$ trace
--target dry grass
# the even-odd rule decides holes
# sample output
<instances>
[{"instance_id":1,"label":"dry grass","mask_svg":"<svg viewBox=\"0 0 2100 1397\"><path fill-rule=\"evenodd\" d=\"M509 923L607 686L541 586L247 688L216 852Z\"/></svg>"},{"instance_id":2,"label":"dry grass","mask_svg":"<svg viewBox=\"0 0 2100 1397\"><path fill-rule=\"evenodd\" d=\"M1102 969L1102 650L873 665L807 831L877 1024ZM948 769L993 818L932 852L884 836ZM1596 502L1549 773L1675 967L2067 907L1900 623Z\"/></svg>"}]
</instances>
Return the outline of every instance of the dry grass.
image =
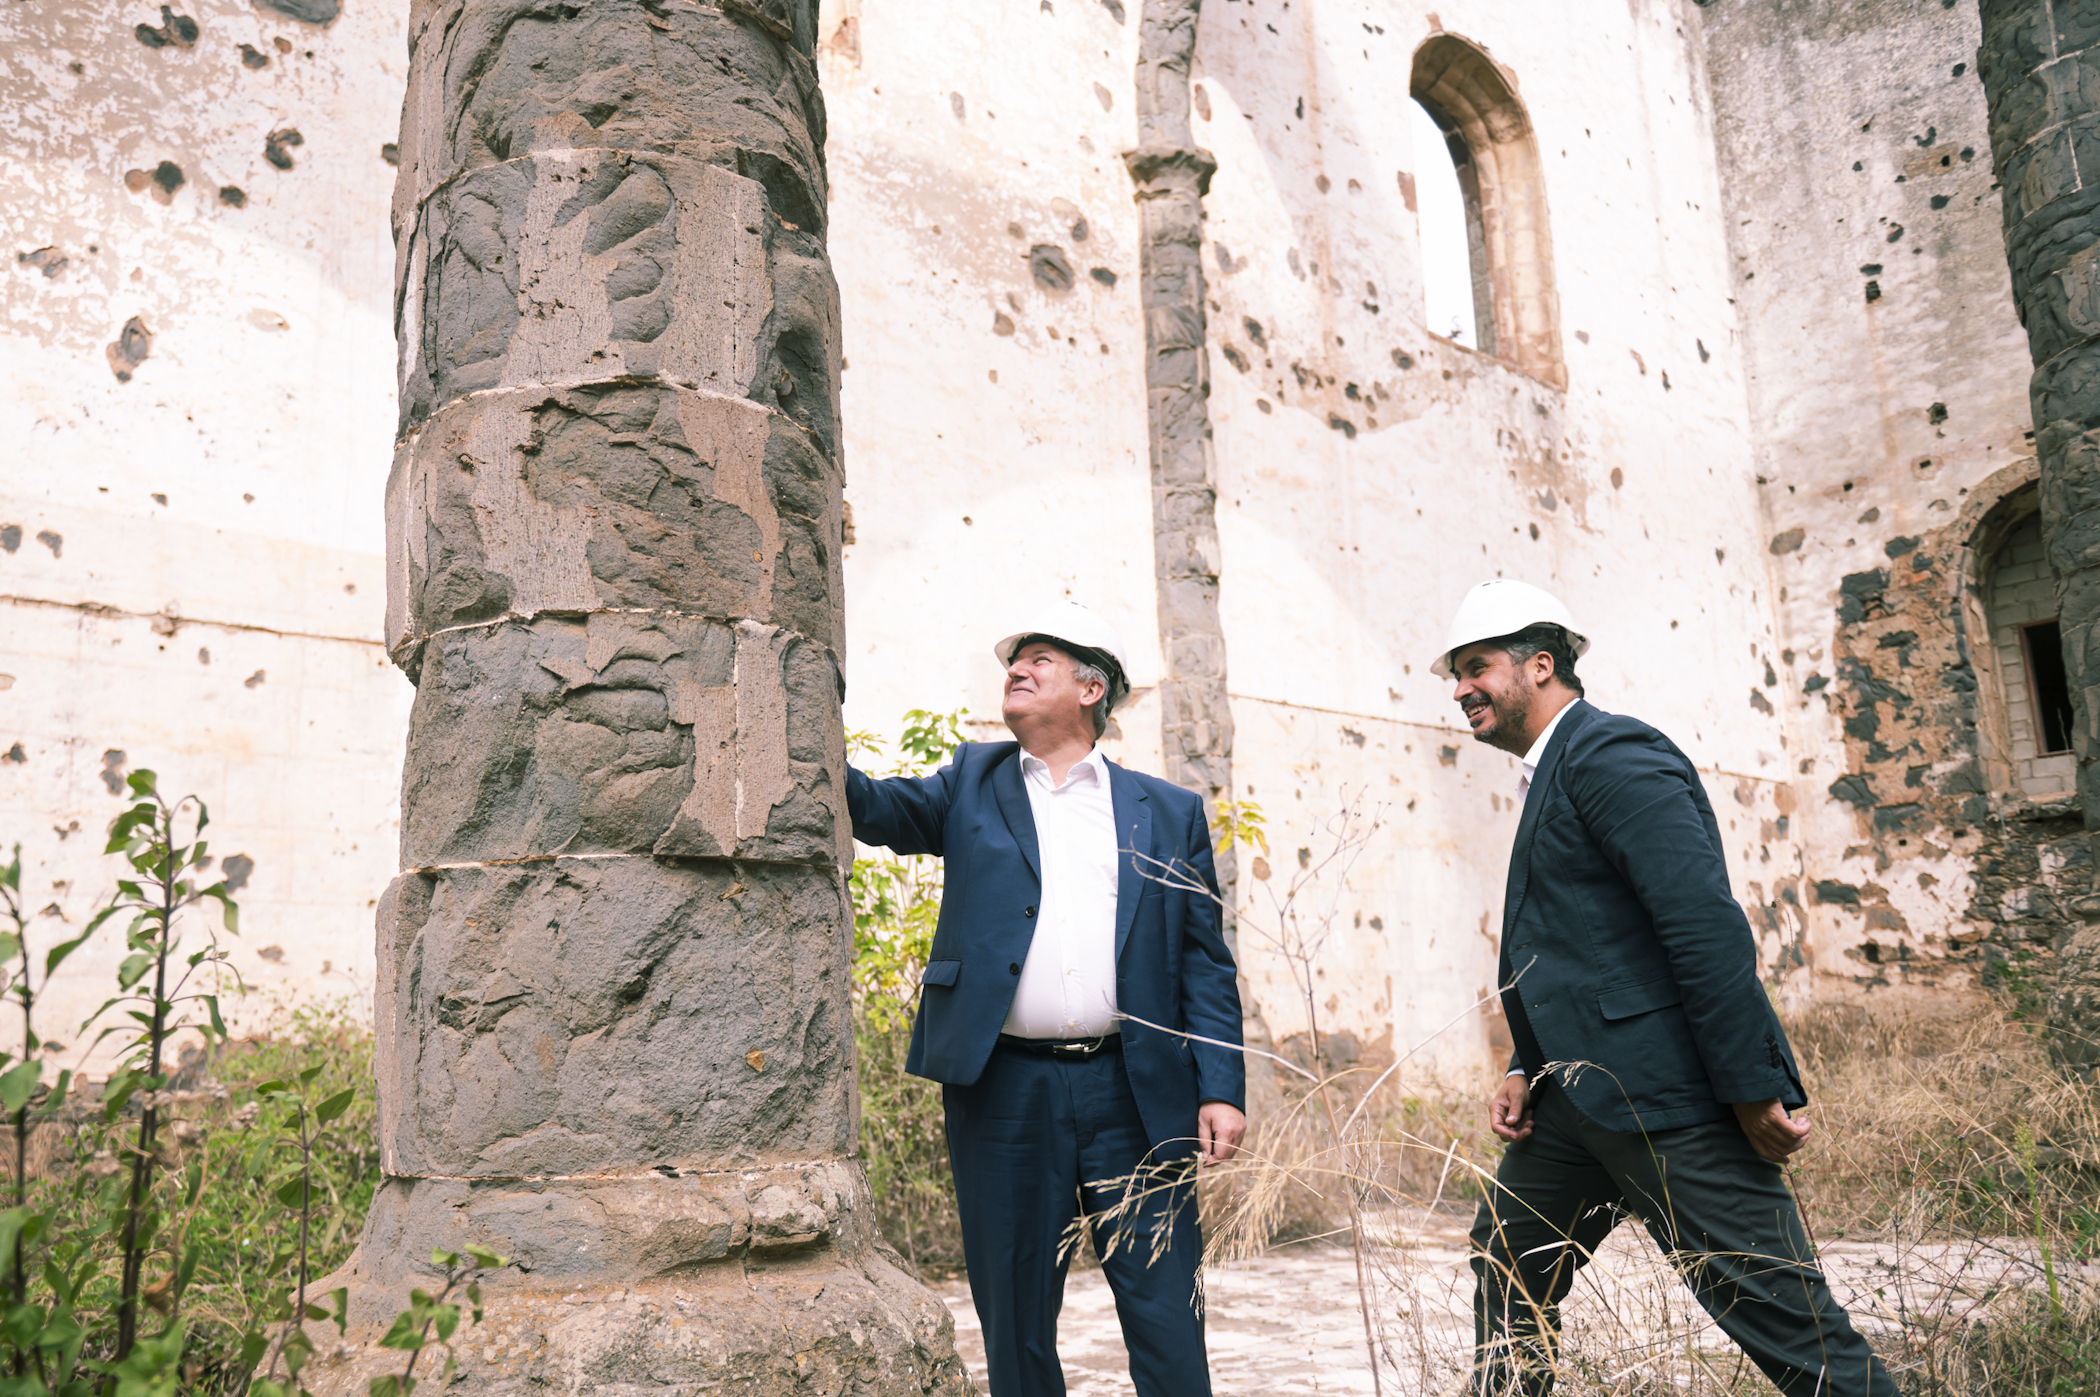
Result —
<instances>
[{"instance_id":1,"label":"dry grass","mask_svg":"<svg viewBox=\"0 0 2100 1397\"><path fill-rule=\"evenodd\" d=\"M1834 1285L1910 1397L2094 1397L2100 1381L2100 1090L2056 1073L2036 1032L1991 1003L1936 1016L1894 1005L1827 1007L1789 1022L1810 1093L1816 1134L1790 1174ZM1354 1119L1324 1111L1323 1091L1353 1107L1369 1079L1360 1069L1293 1092L1286 1115L1260 1129L1242 1163L1212 1173L1203 1190L1211 1256L1239 1261L1305 1237L1359 1242L1384 1391L1445 1394L1463 1390L1469 1362L1471 1274L1421 1241L1424 1225L1452 1235L1454 1204L1478 1197L1498 1151L1483 1127L1485 1088L1446 1092L1382 1087ZM1743 1397L1774 1391L1700 1311L1665 1260L1636 1226L1621 1226L1591 1262L1566 1306L1556 1391L1571 1397L1664 1393Z\"/></svg>"}]
</instances>

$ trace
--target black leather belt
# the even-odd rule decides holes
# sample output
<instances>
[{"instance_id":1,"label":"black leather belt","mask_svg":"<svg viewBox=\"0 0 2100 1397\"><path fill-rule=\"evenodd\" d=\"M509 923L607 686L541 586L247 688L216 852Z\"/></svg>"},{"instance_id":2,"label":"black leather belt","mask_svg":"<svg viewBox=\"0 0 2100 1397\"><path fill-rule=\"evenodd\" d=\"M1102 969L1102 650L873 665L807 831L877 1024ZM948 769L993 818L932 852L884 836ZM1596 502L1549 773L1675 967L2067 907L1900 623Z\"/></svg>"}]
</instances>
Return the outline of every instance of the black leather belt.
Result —
<instances>
[{"instance_id":1,"label":"black leather belt","mask_svg":"<svg viewBox=\"0 0 2100 1397\"><path fill-rule=\"evenodd\" d=\"M1000 1047L1059 1060L1085 1060L1106 1051L1120 1051L1122 1045L1120 1032L1096 1038L1043 1040L1025 1038L1001 1033L997 1040Z\"/></svg>"}]
</instances>

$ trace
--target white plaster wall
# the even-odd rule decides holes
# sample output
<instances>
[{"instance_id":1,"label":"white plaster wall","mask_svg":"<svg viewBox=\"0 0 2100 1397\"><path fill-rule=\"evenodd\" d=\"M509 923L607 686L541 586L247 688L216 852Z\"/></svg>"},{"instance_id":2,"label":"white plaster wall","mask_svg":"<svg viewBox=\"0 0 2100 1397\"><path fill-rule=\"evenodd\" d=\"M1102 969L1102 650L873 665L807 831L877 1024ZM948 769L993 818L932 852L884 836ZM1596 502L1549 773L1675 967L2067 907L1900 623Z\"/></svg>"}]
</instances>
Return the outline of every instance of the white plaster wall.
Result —
<instances>
[{"instance_id":1,"label":"white plaster wall","mask_svg":"<svg viewBox=\"0 0 2100 1397\"><path fill-rule=\"evenodd\" d=\"M2033 478L2028 349L2011 300L1982 90L1974 71L1980 23L1974 6L1859 0L1782 10L1744 0L1716 0L1693 35L1707 54L1718 108L1717 147L1727 179L1731 282L1743 332L1758 486L1775 589L1799 809L1795 816L1804 889L1822 881L1884 893L1895 916L1806 896L1804 956L1825 994L1879 982L1883 971L1858 959L1859 943L1877 935L1934 962L1975 895L1977 825L1880 840L1867 813L1830 797L1831 782L1848 771L1841 675L1834 666L1840 583L1850 574L1905 567L1904 541L1973 526L2000 490ZM1941 701L1934 676L1899 676L1923 706ZM1900 764L1875 771L1883 799L1900 799Z\"/></svg>"},{"instance_id":2,"label":"white plaster wall","mask_svg":"<svg viewBox=\"0 0 2100 1397\"><path fill-rule=\"evenodd\" d=\"M1383 945L1351 939L1347 990L1321 1005L1360 1035L1404 1051L1493 986L1503 877L1516 822L1514 760L1472 743L1429 665L1463 591L1487 576L1515 576L1559 591L1594 636L1582 668L1594 702L1656 723L1707 769L1746 903L1766 859L1788 855L1769 821L1787 763L1785 735L1762 694L1771 625L1704 92L1673 4L1592 9L1566 25L1505 5L1257 4L1207 9L1198 71L1213 114L1197 131L1222 162L1209 199L1216 423L1239 783L1285 829L1309 830L1350 786L1388 801L1390 823L1352 876L1352 894L1387 926ZM1440 27L1485 49L1513 80L1534 124L1544 164L1569 384L1564 393L1424 332L1417 233L1401 175L1414 169L1405 102L1413 50ZM1477 1068L1492 1026L1480 1021L1449 1031L1425 1057L1439 1073ZM1292 1031L1278 966L1248 957L1278 1033ZM1249 359L1245 374L1228 365L1227 344ZM1309 389L1293 366L1324 379Z\"/></svg>"},{"instance_id":3,"label":"white plaster wall","mask_svg":"<svg viewBox=\"0 0 2100 1397\"><path fill-rule=\"evenodd\" d=\"M363 1013L372 957L371 906L395 868L397 787L410 690L378 646L383 590L380 502L394 419L387 204L394 174L380 147L394 139L405 66L405 2L365 0L324 30L230 0L179 6L201 29L194 47L146 48L132 32L157 6L30 1L0 13L0 93L16 137L0 155L0 220L13 253L0 279L0 426L11 447L0 489L0 523L23 531L0 567L0 840L22 842L29 905L57 909L37 926L47 940L90 914L117 874L101 835L123 803L104 773L151 767L171 796L195 791L211 805L213 849L254 859L233 961L254 992L230 1007L236 1026L259 1023L285 995L347 994ZM73 1025L106 995L122 942L114 930L68 965L42 1015L47 1035L71 1043ZM120 383L104 350L133 315L153 332L152 354ZM126 188L125 173L176 163L186 180L166 201ZM289 126L302 134L289 171L265 162L265 137ZM18 257L47 247L66 260L54 276ZM242 64L241 42L269 58L260 70ZM244 208L223 201L221 187L243 190Z\"/></svg>"},{"instance_id":4,"label":"white plaster wall","mask_svg":"<svg viewBox=\"0 0 2100 1397\"><path fill-rule=\"evenodd\" d=\"M1159 770L1157 639L1134 204L1119 153L1135 142L1130 83L1136 32L1098 4L895 6L831 2L823 8L823 73L830 130L831 248L846 324L843 396L849 498L857 541L846 549L848 724L893 737L906 708L970 708L974 736L1004 740L993 640L1026 626L1031 611L1068 595L1100 610L1125 638L1137 701L1120 715L1111 754L1144 770ZM1069 292L1046 291L1032 280L1027 253L1037 243L1061 245L1080 277ZM1115 273L1113 288L1089 275L1098 266Z\"/></svg>"}]
</instances>

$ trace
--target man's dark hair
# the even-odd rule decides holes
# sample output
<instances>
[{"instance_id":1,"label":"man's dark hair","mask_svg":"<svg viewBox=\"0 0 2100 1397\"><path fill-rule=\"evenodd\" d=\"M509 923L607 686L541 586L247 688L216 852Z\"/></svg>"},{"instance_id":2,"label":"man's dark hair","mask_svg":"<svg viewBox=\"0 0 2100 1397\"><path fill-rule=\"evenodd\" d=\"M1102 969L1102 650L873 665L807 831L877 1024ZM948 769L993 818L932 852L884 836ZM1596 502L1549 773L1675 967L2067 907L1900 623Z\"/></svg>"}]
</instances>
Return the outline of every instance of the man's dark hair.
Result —
<instances>
[{"instance_id":1,"label":"man's dark hair","mask_svg":"<svg viewBox=\"0 0 2100 1397\"><path fill-rule=\"evenodd\" d=\"M1576 657L1573 644L1565 629L1554 623L1538 623L1512 634L1483 642L1504 651L1518 664L1541 652L1547 653L1553 659L1555 676L1578 696L1584 696L1584 685L1576 671Z\"/></svg>"}]
</instances>

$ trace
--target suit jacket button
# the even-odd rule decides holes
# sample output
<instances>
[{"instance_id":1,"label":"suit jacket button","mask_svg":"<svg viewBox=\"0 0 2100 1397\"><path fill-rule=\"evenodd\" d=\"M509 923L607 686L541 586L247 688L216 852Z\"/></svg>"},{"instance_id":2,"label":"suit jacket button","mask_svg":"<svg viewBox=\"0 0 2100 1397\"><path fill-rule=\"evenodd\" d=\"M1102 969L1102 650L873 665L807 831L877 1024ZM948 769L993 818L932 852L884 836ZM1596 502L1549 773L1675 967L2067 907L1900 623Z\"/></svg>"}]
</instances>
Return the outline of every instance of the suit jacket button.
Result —
<instances>
[{"instance_id":1,"label":"suit jacket button","mask_svg":"<svg viewBox=\"0 0 2100 1397\"><path fill-rule=\"evenodd\" d=\"M1021 971L1020 963L1010 963L1009 968L1010 974L1019 975Z\"/></svg>"},{"instance_id":2,"label":"suit jacket button","mask_svg":"<svg viewBox=\"0 0 2100 1397\"><path fill-rule=\"evenodd\" d=\"M1035 915L1037 909L1033 904L1024 908L1024 916L1032 919Z\"/></svg>"}]
</instances>

